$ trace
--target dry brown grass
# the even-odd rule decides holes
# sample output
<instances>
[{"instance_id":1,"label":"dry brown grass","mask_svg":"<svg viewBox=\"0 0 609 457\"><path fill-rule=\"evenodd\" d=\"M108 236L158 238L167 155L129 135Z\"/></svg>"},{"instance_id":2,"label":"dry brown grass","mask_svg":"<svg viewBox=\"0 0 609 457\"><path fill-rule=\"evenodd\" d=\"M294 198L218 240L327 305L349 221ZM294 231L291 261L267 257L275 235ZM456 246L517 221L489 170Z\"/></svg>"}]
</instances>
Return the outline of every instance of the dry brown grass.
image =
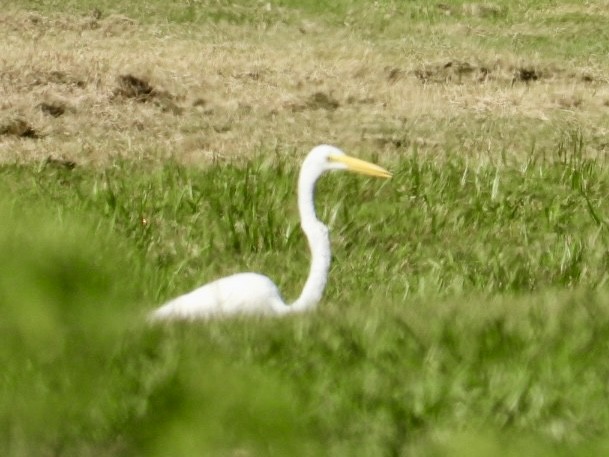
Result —
<instances>
[{"instance_id":1,"label":"dry brown grass","mask_svg":"<svg viewBox=\"0 0 609 457\"><path fill-rule=\"evenodd\" d=\"M284 152L301 151L321 142L335 143L350 151L375 151L389 155L403 154L415 147L421 152L440 156L448 150L483 156L505 151L516 157L527 154L531 143L554 143L564 129L577 128L585 132L592 153L604 152L609 96L605 67L597 63L580 65L475 48L467 39L458 51L437 49L430 44L414 44L409 40L388 40L367 41L310 21L298 27L283 25L263 29L252 26L207 25L196 29L143 25L123 16L95 17L49 16L13 10L0 17L0 39L4 47L0 65L0 127L25 121L35 135L0 134L0 160L5 161L29 161L52 157L81 162L102 163L116 156L156 160L171 157L188 162L204 162L210 159L248 157L262 149ZM443 30L457 41L473 31L461 26ZM146 85L132 93L123 86L130 77Z\"/></svg>"}]
</instances>

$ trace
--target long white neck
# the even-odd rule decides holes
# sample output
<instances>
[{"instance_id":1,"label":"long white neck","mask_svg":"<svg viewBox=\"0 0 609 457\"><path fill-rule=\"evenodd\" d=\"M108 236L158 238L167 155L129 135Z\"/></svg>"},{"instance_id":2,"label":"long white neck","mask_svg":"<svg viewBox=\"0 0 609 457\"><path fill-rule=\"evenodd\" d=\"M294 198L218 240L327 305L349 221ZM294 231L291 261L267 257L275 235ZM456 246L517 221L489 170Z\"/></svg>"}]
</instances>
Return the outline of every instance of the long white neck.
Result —
<instances>
[{"instance_id":1,"label":"long white neck","mask_svg":"<svg viewBox=\"0 0 609 457\"><path fill-rule=\"evenodd\" d=\"M316 218L314 202L315 184L320 174L310 172L307 167L303 167L299 176L298 191L298 205L301 221L301 226L307 238L312 257L309 275L299 298L289 307L291 312L301 312L314 308L321 299L326 285L331 259L330 241L328 228Z\"/></svg>"}]
</instances>

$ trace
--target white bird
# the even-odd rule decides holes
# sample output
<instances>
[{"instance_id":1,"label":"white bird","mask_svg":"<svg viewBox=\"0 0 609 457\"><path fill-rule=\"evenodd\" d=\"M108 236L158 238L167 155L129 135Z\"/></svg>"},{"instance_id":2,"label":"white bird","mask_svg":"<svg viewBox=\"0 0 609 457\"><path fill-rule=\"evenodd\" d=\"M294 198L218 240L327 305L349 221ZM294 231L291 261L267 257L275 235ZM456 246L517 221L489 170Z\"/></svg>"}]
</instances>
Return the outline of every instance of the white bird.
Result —
<instances>
[{"instance_id":1,"label":"white bird","mask_svg":"<svg viewBox=\"0 0 609 457\"><path fill-rule=\"evenodd\" d=\"M320 300L327 281L331 258L331 251L328 227L318 220L315 213L314 200L315 186L319 177L327 171L334 170L347 170L367 175L385 178L389 178L393 175L383 168L368 162L348 156L338 148L327 145L319 145L311 150L302 164L298 182L298 205L302 229L307 237L312 257L310 271L301 294L297 300L289 306L284 302L276 285L266 276L252 272L236 274L218 279L172 300L150 313L151 321L204 319L240 315L282 315L307 311L314 308Z\"/></svg>"}]
</instances>

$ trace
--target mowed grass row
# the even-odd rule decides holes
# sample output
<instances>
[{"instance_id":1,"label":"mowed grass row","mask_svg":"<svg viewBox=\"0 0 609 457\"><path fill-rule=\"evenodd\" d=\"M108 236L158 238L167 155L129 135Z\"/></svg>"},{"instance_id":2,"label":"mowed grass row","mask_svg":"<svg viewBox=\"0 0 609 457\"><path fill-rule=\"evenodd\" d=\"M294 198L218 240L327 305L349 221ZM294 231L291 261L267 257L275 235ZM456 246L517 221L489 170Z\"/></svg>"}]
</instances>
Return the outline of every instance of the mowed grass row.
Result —
<instances>
[{"instance_id":1,"label":"mowed grass row","mask_svg":"<svg viewBox=\"0 0 609 457\"><path fill-rule=\"evenodd\" d=\"M109 157L174 158L184 163L200 163L218 157L239 161L255 150L303 150L312 143L331 142L353 151L377 151L399 158L415 145L424 153L443 156L447 149L458 149L470 157L505 155L523 161L531 147L546 151L565 130L580 130L587 138L587 156L604 156L607 150L606 131L609 100L606 59L608 23L602 2L443 2L340 2L331 9L315 1L299 8L295 2L181 2L45 1L9 2L0 38L8 42L0 95L7 99L0 115L0 161L40 160L50 156L85 163L105 163ZM227 19L213 13L220 10L243 17L243 21ZM180 19L177 10L191 11L191 17ZM21 142L20 137L45 139L41 141Z\"/></svg>"},{"instance_id":2,"label":"mowed grass row","mask_svg":"<svg viewBox=\"0 0 609 457\"><path fill-rule=\"evenodd\" d=\"M243 270L262 271L278 283L288 301L297 295L308 269L308 251L297 220L294 189L299 162L264 154L242 166L217 164L201 169L123 161L101 170L53 162L1 167L1 180L5 203L0 241L2 268L0 291L3 336L0 411L2 455L106 455L418 455L513 455L530 448L540 455L604 455L608 427L609 294L607 290L607 194L609 179L606 164L582 158L583 138L574 136L557 147L557 156L521 164L473 165L456 155L439 163L415 153L393 163L371 158L395 171L395 179L385 182L338 173L324 178L319 187L318 213L331 227L334 261L326 295L315 313L278 320L244 319L154 328L145 325L145 313L166 299L220 275Z\"/></svg>"},{"instance_id":3,"label":"mowed grass row","mask_svg":"<svg viewBox=\"0 0 609 457\"><path fill-rule=\"evenodd\" d=\"M213 1L165 2L161 0L125 2L114 0L74 0L66 2L55 0L25 0L17 2L10 1L6 4L42 12L88 14L95 10L103 14L120 13L146 23L163 24L198 25L210 23L270 27L278 25L298 26L307 21L314 21L338 29L344 29L372 40L402 38L407 42L413 39L419 46L435 48L467 49L473 45L489 49L520 53L529 56L559 57L584 61L601 59L608 49L606 31L609 19L604 12L605 5L600 1L582 3L576 0L539 0L515 3L508 0L498 0L491 2L472 2L465 0L453 0L442 3L432 3L422 0L404 2L392 0L377 1L373 4L360 0L343 0L334 2L281 0L267 2L235 1ZM453 33L464 24L478 33L459 34L459 40L455 42Z\"/></svg>"}]
</instances>

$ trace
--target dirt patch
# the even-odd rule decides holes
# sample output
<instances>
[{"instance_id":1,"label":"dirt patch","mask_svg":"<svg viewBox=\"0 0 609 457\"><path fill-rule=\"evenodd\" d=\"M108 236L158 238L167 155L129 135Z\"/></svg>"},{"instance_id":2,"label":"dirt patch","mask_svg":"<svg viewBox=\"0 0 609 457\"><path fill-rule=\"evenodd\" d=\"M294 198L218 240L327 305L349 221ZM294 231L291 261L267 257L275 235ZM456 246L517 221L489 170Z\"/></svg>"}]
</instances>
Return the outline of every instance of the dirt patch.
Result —
<instances>
[{"instance_id":1,"label":"dirt patch","mask_svg":"<svg viewBox=\"0 0 609 457\"><path fill-rule=\"evenodd\" d=\"M209 103L206 99L199 97L192 102L192 106L196 108L205 108L208 104Z\"/></svg>"},{"instance_id":2,"label":"dirt patch","mask_svg":"<svg viewBox=\"0 0 609 457\"><path fill-rule=\"evenodd\" d=\"M33 86L38 85L43 85L54 84L67 86L71 86L82 89L86 87L86 83L84 80L60 70L53 70L51 71L34 71L29 76L29 84Z\"/></svg>"},{"instance_id":3,"label":"dirt patch","mask_svg":"<svg viewBox=\"0 0 609 457\"><path fill-rule=\"evenodd\" d=\"M24 119L17 117L9 117L0 121L0 135L7 135L20 137L25 138L31 138L35 139L40 137L36 130L26 121Z\"/></svg>"},{"instance_id":4,"label":"dirt patch","mask_svg":"<svg viewBox=\"0 0 609 457\"><path fill-rule=\"evenodd\" d=\"M334 111L340 107L340 102L331 95L321 91L317 91L307 97L303 100L295 100L291 98L283 104L283 108L284 108L292 112L300 112L312 110L313 111L317 110ZM273 109L274 114L278 112Z\"/></svg>"},{"instance_id":5,"label":"dirt patch","mask_svg":"<svg viewBox=\"0 0 609 457\"><path fill-rule=\"evenodd\" d=\"M182 114L183 109L175 103L175 97L167 91L156 89L145 79L134 76L130 74L126 74L117 76L117 86L114 92L114 96L133 99L139 102L151 102L160 107L165 112L170 112L174 114Z\"/></svg>"},{"instance_id":6,"label":"dirt patch","mask_svg":"<svg viewBox=\"0 0 609 457\"><path fill-rule=\"evenodd\" d=\"M573 82L594 82L595 80L589 73L578 71L569 70L553 65L546 65L535 63L510 62L503 59L497 59L489 62L475 62L460 60L453 60L437 63L429 63L412 71L413 75L420 81L426 84L432 83L449 84L478 84L488 82L494 82L512 85L518 82L523 82L527 84L533 83L543 79L566 80ZM391 68L387 70L387 80L393 83L399 80L404 76L405 72L398 68Z\"/></svg>"},{"instance_id":7,"label":"dirt patch","mask_svg":"<svg viewBox=\"0 0 609 457\"><path fill-rule=\"evenodd\" d=\"M448 82L461 83L468 81L481 82L487 81L490 71L486 66L477 65L464 61L451 61L438 64L431 64L419 69L414 70L414 75L420 80L425 83L444 83ZM394 81L399 74L399 70L393 69L387 78Z\"/></svg>"},{"instance_id":8,"label":"dirt patch","mask_svg":"<svg viewBox=\"0 0 609 457\"><path fill-rule=\"evenodd\" d=\"M65 105L61 103L57 102L44 102L37 105L43 113L49 115L53 117L58 117L64 114L66 109Z\"/></svg>"},{"instance_id":9,"label":"dirt patch","mask_svg":"<svg viewBox=\"0 0 609 457\"><path fill-rule=\"evenodd\" d=\"M116 78L118 86L113 93L117 96L136 99L143 102L151 100L155 96L155 92L152 86L144 79L127 74L128 75L120 75Z\"/></svg>"},{"instance_id":10,"label":"dirt patch","mask_svg":"<svg viewBox=\"0 0 609 457\"><path fill-rule=\"evenodd\" d=\"M385 71L387 75L387 80L392 83L393 83L403 78L403 77L406 73L405 71L397 67L387 67L386 66ZM418 70L415 70L415 76L417 71Z\"/></svg>"},{"instance_id":11,"label":"dirt patch","mask_svg":"<svg viewBox=\"0 0 609 457\"><path fill-rule=\"evenodd\" d=\"M72 170L76 168L77 164L74 160L68 160L60 158L56 158L49 156L44 160L44 165L47 167L66 170Z\"/></svg>"},{"instance_id":12,"label":"dirt patch","mask_svg":"<svg viewBox=\"0 0 609 457\"><path fill-rule=\"evenodd\" d=\"M306 107L310 109L321 109L325 110L332 111L336 110L341 104L333 97L323 92L315 92L307 99L306 103Z\"/></svg>"},{"instance_id":13,"label":"dirt patch","mask_svg":"<svg viewBox=\"0 0 609 457\"><path fill-rule=\"evenodd\" d=\"M522 68L518 68L515 73L514 79L520 81L527 83L539 80L542 75L540 71L535 69L531 67L524 67Z\"/></svg>"}]
</instances>

